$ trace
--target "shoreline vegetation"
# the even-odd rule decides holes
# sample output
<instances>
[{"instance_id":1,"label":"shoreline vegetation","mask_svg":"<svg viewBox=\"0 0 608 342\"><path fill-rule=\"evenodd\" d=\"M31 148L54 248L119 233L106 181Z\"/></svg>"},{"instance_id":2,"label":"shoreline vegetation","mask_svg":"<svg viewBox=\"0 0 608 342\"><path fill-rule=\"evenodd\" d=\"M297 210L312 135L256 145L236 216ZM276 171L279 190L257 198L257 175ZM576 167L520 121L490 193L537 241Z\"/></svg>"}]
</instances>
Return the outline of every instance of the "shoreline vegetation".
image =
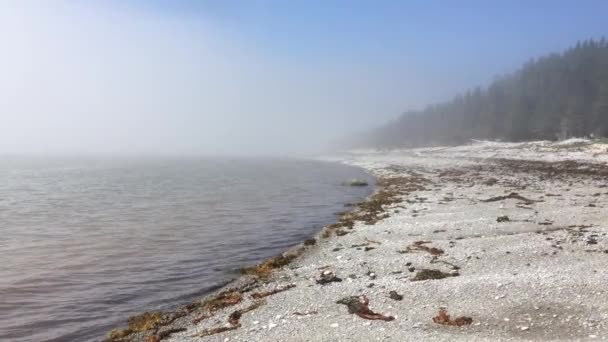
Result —
<instances>
[{"instance_id":1,"label":"shoreline vegetation","mask_svg":"<svg viewBox=\"0 0 608 342\"><path fill-rule=\"evenodd\" d=\"M374 194L341 215L338 222L324 227L315 237L280 255L241 270L242 276L216 292L171 312L148 312L129 318L128 327L115 329L107 335L106 341L260 341L351 340L364 341L381 339L454 341L495 340L599 339L608 337L608 304L605 294L606 273L602 271L608 261L608 229L603 208L608 205L608 144L590 143L571 142L562 143L535 142L527 143L478 142L464 146L377 151L357 151L335 160L364 168L378 179Z\"/></svg>"},{"instance_id":2,"label":"shoreline vegetation","mask_svg":"<svg viewBox=\"0 0 608 342\"><path fill-rule=\"evenodd\" d=\"M394 120L353 139L351 146L358 146L388 148L455 145L468 143L469 139L484 139L514 141L557 140L585 136L608 137L608 41L603 38L598 40L585 40L560 53L553 53L531 60L515 71L497 78L487 86L470 89L448 101L432 104L421 110L410 110Z\"/></svg>"}]
</instances>

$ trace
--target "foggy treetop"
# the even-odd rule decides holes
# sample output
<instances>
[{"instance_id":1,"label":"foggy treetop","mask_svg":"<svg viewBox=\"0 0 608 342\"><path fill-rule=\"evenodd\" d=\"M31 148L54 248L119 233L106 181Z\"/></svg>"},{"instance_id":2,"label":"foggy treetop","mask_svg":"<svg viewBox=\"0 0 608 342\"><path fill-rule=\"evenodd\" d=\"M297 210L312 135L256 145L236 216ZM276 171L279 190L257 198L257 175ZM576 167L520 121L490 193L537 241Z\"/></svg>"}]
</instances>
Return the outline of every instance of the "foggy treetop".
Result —
<instances>
[{"instance_id":1,"label":"foggy treetop","mask_svg":"<svg viewBox=\"0 0 608 342\"><path fill-rule=\"evenodd\" d=\"M369 133L365 138L365 144L377 147L394 147L465 143L471 139L494 139L512 141L536 140L541 139L551 140L592 135L608 137L608 42L603 38L581 42L561 54L555 53L528 62L518 71L497 79L484 89L477 87L447 102L431 105L420 111L408 111L397 119Z\"/></svg>"}]
</instances>

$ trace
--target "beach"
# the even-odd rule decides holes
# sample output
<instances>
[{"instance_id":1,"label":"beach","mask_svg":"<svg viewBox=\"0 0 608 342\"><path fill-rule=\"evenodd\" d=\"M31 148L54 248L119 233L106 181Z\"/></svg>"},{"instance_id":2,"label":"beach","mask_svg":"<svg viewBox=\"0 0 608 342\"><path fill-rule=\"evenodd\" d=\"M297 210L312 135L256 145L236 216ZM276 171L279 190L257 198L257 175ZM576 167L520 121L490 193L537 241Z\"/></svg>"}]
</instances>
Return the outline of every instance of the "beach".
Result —
<instances>
[{"instance_id":1,"label":"beach","mask_svg":"<svg viewBox=\"0 0 608 342\"><path fill-rule=\"evenodd\" d=\"M477 142L466 146L378 151L356 151L328 159L363 168L379 179L376 192L365 201L346 207L339 221L324 228L316 237L289 251L260 265L244 269L242 277L215 293L171 312L149 312L130 319L129 328L114 331L109 340L119 341L484 341L578 341L608 339L608 272L608 210L608 145L570 140L564 143L511 143Z\"/></svg>"}]
</instances>

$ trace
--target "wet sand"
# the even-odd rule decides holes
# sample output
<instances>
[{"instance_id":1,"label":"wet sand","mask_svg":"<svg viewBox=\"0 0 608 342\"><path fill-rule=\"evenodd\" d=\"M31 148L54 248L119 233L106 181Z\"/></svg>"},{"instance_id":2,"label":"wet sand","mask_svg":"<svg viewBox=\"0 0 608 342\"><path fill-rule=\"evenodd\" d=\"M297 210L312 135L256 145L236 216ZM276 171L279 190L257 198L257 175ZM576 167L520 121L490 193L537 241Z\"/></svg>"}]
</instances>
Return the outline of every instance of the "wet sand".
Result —
<instances>
[{"instance_id":1,"label":"wet sand","mask_svg":"<svg viewBox=\"0 0 608 342\"><path fill-rule=\"evenodd\" d=\"M608 339L608 224L608 173L606 145L567 146L544 143L510 144L480 143L469 146L392 151L388 152L360 151L337 158L342 162L364 168L380 179L378 190L366 201L348 209L339 222L327 227L315 239L259 267L246 270L247 275L219 292L171 313L151 314L132 320L131 330L141 330L115 341L498 341L567 341Z\"/></svg>"}]
</instances>

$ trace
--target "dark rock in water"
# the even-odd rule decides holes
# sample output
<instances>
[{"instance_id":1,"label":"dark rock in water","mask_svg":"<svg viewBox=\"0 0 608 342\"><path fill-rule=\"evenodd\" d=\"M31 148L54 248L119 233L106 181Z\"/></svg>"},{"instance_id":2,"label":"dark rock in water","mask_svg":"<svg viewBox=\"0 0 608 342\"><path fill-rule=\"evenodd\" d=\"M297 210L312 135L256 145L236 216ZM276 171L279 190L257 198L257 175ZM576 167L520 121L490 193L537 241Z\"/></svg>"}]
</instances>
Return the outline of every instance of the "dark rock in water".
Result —
<instances>
[{"instance_id":1,"label":"dark rock in water","mask_svg":"<svg viewBox=\"0 0 608 342\"><path fill-rule=\"evenodd\" d=\"M403 300L403 296L399 294L395 291L394 290L389 292L389 298L393 299L394 300L399 301Z\"/></svg>"},{"instance_id":2,"label":"dark rock in water","mask_svg":"<svg viewBox=\"0 0 608 342\"><path fill-rule=\"evenodd\" d=\"M348 186L366 186L369 184L364 180L357 179L353 179L349 181L343 183L343 185Z\"/></svg>"}]
</instances>

